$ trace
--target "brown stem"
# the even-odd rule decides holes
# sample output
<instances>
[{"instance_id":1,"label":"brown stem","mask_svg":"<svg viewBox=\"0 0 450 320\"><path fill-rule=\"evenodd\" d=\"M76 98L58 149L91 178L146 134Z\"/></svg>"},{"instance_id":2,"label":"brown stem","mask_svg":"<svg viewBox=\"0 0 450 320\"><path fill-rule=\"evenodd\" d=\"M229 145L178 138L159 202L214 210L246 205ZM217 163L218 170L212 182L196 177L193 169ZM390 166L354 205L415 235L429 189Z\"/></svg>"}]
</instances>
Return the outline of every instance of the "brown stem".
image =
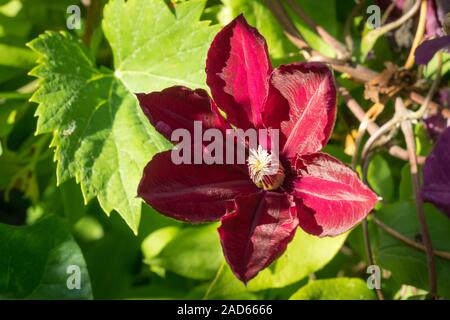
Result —
<instances>
[{"instance_id":1,"label":"brown stem","mask_svg":"<svg viewBox=\"0 0 450 320\"><path fill-rule=\"evenodd\" d=\"M429 286L429 292L432 297L437 297L437 279L434 254L430 235L423 207L423 202L420 193L420 184L418 170L418 165L417 161L415 139L411 121L410 120L406 120L401 123L401 128L404 135L409 155L410 169L412 180L413 190L415 197L416 209L421 229L422 238L424 243L427 261ZM396 109L402 111L407 112L400 97L396 99Z\"/></svg>"},{"instance_id":2,"label":"brown stem","mask_svg":"<svg viewBox=\"0 0 450 320\"><path fill-rule=\"evenodd\" d=\"M433 101L429 101L428 106L430 108L434 110L440 110L443 117L448 119L449 117L450 119L450 111L449 109L441 108L441 106ZM409 99L418 104L419 104L423 105L426 99L427 98L421 95L416 92L413 91L409 93Z\"/></svg>"},{"instance_id":3,"label":"brown stem","mask_svg":"<svg viewBox=\"0 0 450 320\"><path fill-rule=\"evenodd\" d=\"M335 70L339 72L348 74L353 79L359 82L360 82L364 83L369 81L376 77L378 73L364 66L360 65L353 66L347 65L337 65L331 64L331 65Z\"/></svg>"}]
</instances>

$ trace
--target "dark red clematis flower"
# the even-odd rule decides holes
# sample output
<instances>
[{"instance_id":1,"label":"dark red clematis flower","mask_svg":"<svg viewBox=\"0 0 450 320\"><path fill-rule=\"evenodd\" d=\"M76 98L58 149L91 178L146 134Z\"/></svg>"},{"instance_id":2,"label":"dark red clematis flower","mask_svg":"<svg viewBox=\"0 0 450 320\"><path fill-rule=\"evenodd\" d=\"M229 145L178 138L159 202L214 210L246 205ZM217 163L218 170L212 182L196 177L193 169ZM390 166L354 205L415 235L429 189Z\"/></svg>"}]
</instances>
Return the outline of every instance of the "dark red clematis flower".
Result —
<instances>
[{"instance_id":1,"label":"dark red clematis flower","mask_svg":"<svg viewBox=\"0 0 450 320\"><path fill-rule=\"evenodd\" d=\"M221 220L219 232L225 257L237 277L244 282L248 281L283 253L299 226L309 233L319 236L335 236L352 228L366 216L376 203L378 197L360 181L356 173L338 160L320 151L329 139L334 124L336 111L336 91L331 71L325 65L316 63L298 63L272 68L268 55L265 39L240 15L217 34L209 49L206 66L207 80L213 99L202 89L192 90L178 85L159 92L137 95L140 105L152 124L169 140L174 129L183 128L194 134L194 121L201 121L204 128L216 128L222 131L230 128L279 129L281 144L279 159L282 164L276 174L267 175L265 169L273 154L261 146L249 151L246 164L174 164L171 160L171 150L158 154L145 167L138 193L148 204L163 214L179 220L195 223ZM222 117L218 107L227 117Z\"/></svg>"}]
</instances>

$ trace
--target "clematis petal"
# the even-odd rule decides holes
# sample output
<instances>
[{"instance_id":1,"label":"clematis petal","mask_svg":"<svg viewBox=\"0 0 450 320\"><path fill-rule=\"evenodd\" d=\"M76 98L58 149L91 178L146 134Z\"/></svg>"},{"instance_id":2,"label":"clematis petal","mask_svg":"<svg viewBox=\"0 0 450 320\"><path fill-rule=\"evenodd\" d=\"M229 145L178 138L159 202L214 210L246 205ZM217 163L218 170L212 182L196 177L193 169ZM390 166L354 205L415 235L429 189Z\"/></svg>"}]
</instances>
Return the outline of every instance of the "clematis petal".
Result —
<instances>
[{"instance_id":1,"label":"clematis petal","mask_svg":"<svg viewBox=\"0 0 450 320\"><path fill-rule=\"evenodd\" d=\"M439 50L450 47L450 35L428 40L423 42L416 48L415 53L415 60L417 64L427 64Z\"/></svg>"},{"instance_id":2,"label":"clematis petal","mask_svg":"<svg viewBox=\"0 0 450 320\"><path fill-rule=\"evenodd\" d=\"M234 198L238 195L256 192L257 188L249 178L246 169L236 165L202 164L174 164L171 158L171 151L166 151L158 154L147 164L138 188L138 195L148 204L161 213L176 219L195 223L218 220L225 213L228 206L232 207Z\"/></svg>"},{"instance_id":3,"label":"clematis petal","mask_svg":"<svg viewBox=\"0 0 450 320\"><path fill-rule=\"evenodd\" d=\"M423 199L434 204L450 217L450 128L447 128L440 136L432 152L427 158L424 168L424 181L421 193Z\"/></svg>"},{"instance_id":4,"label":"clematis petal","mask_svg":"<svg viewBox=\"0 0 450 320\"><path fill-rule=\"evenodd\" d=\"M336 91L331 71L326 65L318 63L299 63L297 64L283 65L274 70L271 83L281 94L288 102L290 107L289 114L289 121L286 121L281 124L281 131L286 139L282 152L287 158L292 158L297 154L305 154L319 151L327 142L331 134L334 125L336 114Z\"/></svg>"},{"instance_id":5,"label":"clematis petal","mask_svg":"<svg viewBox=\"0 0 450 320\"><path fill-rule=\"evenodd\" d=\"M296 214L295 206L292 206L288 195L280 193L270 192L261 192L236 198L234 211L225 215L222 219L222 224L219 230L222 245L225 256L234 273L239 279L245 283L257 275L257 273L266 267L284 252L288 244L292 239L298 225L298 220Z\"/></svg>"},{"instance_id":6,"label":"clematis petal","mask_svg":"<svg viewBox=\"0 0 450 320\"><path fill-rule=\"evenodd\" d=\"M296 166L298 176L292 183L292 193L297 199L297 208L300 226L307 232L319 236L336 236L352 228L366 216L377 202L377 195L362 183L355 172L338 160L324 153L318 153L297 157Z\"/></svg>"},{"instance_id":7,"label":"clematis petal","mask_svg":"<svg viewBox=\"0 0 450 320\"><path fill-rule=\"evenodd\" d=\"M272 69L265 40L256 29L248 25L244 17L240 15L220 31L214 39L209 50L206 63L207 83L211 89L212 96L217 104L226 114L229 122L242 129L262 126L261 114L268 92L268 79Z\"/></svg>"},{"instance_id":8,"label":"clematis petal","mask_svg":"<svg viewBox=\"0 0 450 320\"><path fill-rule=\"evenodd\" d=\"M201 121L204 129L215 128L226 129L226 122L219 113L214 103L210 98L205 90L201 89L192 90L182 86L174 86L159 92L154 92L146 94L141 93L136 95L144 113L155 128L170 141L173 130L181 128L187 129L192 135L194 131L194 121Z\"/></svg>"},{"instance_id":9,"label":"clematis petal","mask_svg":"<svg viewBox=\"0 0 450 320\"><path fill-rule=\"evenodd\" d=\"M280 129L280 125L285 121L289 121L290 117L289 115L290 107L288 102L281 94L272 84L272 82L274 75L273 71L269 83L269 90L268 97L264 106L262 113L262 120L265 128L273 128Z\"/></svg>"}]
</instances>

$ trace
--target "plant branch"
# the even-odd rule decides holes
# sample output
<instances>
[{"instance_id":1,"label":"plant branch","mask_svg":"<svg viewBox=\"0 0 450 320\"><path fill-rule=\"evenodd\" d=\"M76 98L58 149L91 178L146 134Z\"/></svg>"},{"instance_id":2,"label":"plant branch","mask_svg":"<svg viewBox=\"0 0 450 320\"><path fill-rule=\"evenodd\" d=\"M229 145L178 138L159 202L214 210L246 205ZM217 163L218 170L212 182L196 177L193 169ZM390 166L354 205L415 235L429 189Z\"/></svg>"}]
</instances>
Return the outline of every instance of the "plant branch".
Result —
<instances>
[{"instance_id":1,"label":"plant branch","mask_svg":"<svg viewBox=\"0 0 450 320\"><path fill-rule=\"evenodd\" d=\"M376 144L381 145L387 144L392 138L395 134L394 130L398 124L403 120L395 114L394 117L381 126L375 133L371 135L365 144L362 152L361 159L365 159L370 151L373 149ZM409 160L409 155L408 158Z\"/></svg>"},{"instance_id":2,"label":"plant branch","mask_svg":"<svg viewBox=\"0 0 450 320\"><path fill-rule=\"evenodd\" d=\"M410 69L414 66L415 58L415 50L422 40L424 36L426 23L427 9L427 0L421 0L420 13L419 22L409 55L406 62L404 66L405 69Z\"/></svg>"},{"instance_id":3,"label":"plant branch","mask_svg":"<svg viewBox=\"0 0 450 320\"><path fill-rule=\"evenodd\" d=\"M442 56L440 53L439 58L438 69L436 77L423 102L420 108L415 112L396 112L393 118L392 118L381 127L369 138L364 147L362 153L362 158L364 158L371 149L376 142L389 132L393 132L393 130L404 122L406 121L421 120L425 114L431 100L436 92L439 85L441 78L442 60ZM409 151L409 159L411 162L410 155Z\"/></svg>"},{"instance_id":4,"label":"plant branch","mask_svg":"<svg viewBox=\"0 0 450 320\"><path fill-rule=\"evenodd\" d=\"M351 96L346 88L339 86L338 91L345 101L349 109L353 114L360 122L364 121L365 113L363 109L355 99ZM401 159L407 161L408 159L408 154L406 150L396 145L393 145L388 148L389 155L390 154L393 156ZM371 121L367 123L367 131L372 135L380 129L376 123ZM425 157L419 157L419 163L425 163Z\"/></svg>"},{"instance_id":5,"label":"plant branch","mask_svg":"<svg viewBox=\"0 0 450 320\"><path fill-rule=\"evenodd\" d=\"M428 270L429 292L432 297L437 297L437 279L435 263L432 244L426 219L423 207L423 202L420 193L420 184L418 172L418 165L416 155L416 150L415 139L411 121L410 120L406 120L401 123L401 127L406 143L409 155L410 169L412 180L413 190L415 197L416 209L421 229L421 232L425 248ZM401 98L397 98L396 103L396 109L399 114L404 114L408 112L404 106Z\"/></svg>"}]
</instances>

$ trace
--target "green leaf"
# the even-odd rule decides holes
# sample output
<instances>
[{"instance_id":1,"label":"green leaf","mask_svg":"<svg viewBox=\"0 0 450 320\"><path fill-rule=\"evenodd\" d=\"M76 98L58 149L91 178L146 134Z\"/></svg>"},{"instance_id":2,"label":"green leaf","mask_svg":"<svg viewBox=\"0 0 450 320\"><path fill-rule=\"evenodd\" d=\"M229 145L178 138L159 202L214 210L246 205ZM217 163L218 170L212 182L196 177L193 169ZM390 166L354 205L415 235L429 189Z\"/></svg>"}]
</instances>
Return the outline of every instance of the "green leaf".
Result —
<instances>
[{"instance_id":1,"label":"green leaf","mask_svg":"<svg viewBox=\"0 0 450 320\"><path fill-rule=\"evenodd\" d=\"M39 104L36 112L38 116L37 133L53 132L54 136L51 145L56 147L55 158L58 162L57 169L58 184L74 177L81 186L85 202L97 197L102 208L108 214L113 210L117 211L136 234L139 225L141 209L141 201L136 198L137 187L144 166L154 154L166 148L168 144L150 125L138 106L135 98L111 72L97 70L83 48L67 33L49 32L28 44L32 49L40 55L40 64L30 73L41 79L41 86L35 93L31 100Z\"/></svg>"},{"instance_id":2,"label":"green leaf","mask_svg":"<svg viewBox=\"0 0 450 320\"><path fill-rule=\"evenodd\" d=\"M416 140L415 138L416 144L416 153L419 155L428 156L431 152L434 146L429 134L428 131L424 125L419 123L414 128Z\"/></svg>"},{"instance_id":3,"label":"green leaf","mask_svg":"<svg viewBox=\"0 0 450 320\"><path fill-rule=\"evenodd\" d=\"M10 17L0 12L0 38L6 38L21 39L25 38L28 34L31 28L31 23L24 18L16 17Z\"/></svg>"},{"instance_id":4,"label":"green leaf","mask_svg":"<svg viewBox=\"0 0 450 320\"><path fill-rule=\"evenodd\" d=\"M6 66L18 68L25 70L30 69L35 63L37 57L34 53L27 48L8 45L9 44L0 43L0 60L2 66Z\"/></svg>"},{"instance_id":5,"label":"green leaf","mask_svg":"<svg viewBox=\"0 0 450 320\"><path fill-rule=\"evenodd\" d=\"M28 48L10 45L5 43L0 43L0 83L4 82L13 78L20 75L25 75L27 71L33 67L35 63L36 59L36 55L30 50Z\"/></svg>"},{"instance_id":6,"label":"green leaf","mask_svg":"<svg viewBox=\"0 0 450 320\"><path fill-rule=\"evenodd\" d=\"M91 242L96 241L102 239L104 235L104 231L103 227L94 217L90 216L83 216L76 222L73 228L75 236L85 242Z\"/></svg>"},{"instance_id":7,"label":"green leaf","mask_svg":"<svg viewBox=\"0 0 450 320\"><path fill-rule=\"evenodd\" d=\"M402 201L408 201L413 200L413 196L412 181L410 167L409 162L402 167L400 174L401 178L400 177L399 192L399 200Z\"/></svg>"},{"instance_id":8,"label":"green leaf","mask_svg":"<svg viewBox=\"0 0 450 320\"><path fill-rule=\"evenodd\" d=\"M173 226L169 226L157 230L153 232L144 239L141 246L142 252L145 259L151 259L157 256L167 245L169 243L173 240L180 231L180 227Z\"/></svg>"},{"instance_id":9,"label":"green leaf","mask_svg":"<svg viewBox=\"0 0 450 320\"><path fill-rule=\"evenodd\" d=\"M436 75L437 69L438 71L439 59L438 54L435 54L424 70L424 75L426 78L430 78L434 79ZM442 67L441 74L446 74L449 70L450 72L450 53L449 53L445 51L441 51L442 57Z\"/></svg>"},{"instance_id":10,"label":"green leaf","mask_svg":"<svg viewBox=\"0 0 450 320\"><path fill-rule=\"evenodd\" d=\"M0 251L2 255L0 262L0 299L88 299L92 298L90 281L83 256L78 246L70 234L68 229L61 219L54 216L49 216L32 225L25 227L17 227L0 224ZM70 266L78 266L80 271L80 289L69 289L67 285L72 283L69 277L76 274L70 271Z\"/></svg>"},{"instance_id":11,"label":"green leaf","mask_svg":"<svg viewBox=\"0 0 450 320\"><path fill-rule=\"evenodd\" d=\"M194 0L177 4L175 8L175 14L168 8L164 1L152 0L111 0L105 7L103 25L103 29L113 51L114 57L115 75L124 82L125 86L132 92L143 92L158 91L177 84L193 88L206 88L205 79L205 57L211 41L218 30L218 26L209 26L209 22L199 20L205 5L205 0Z\"/></svg>"},{"instance_id":12,"label":"green leaf","mask_svg":"<svg viewBox=\"0 0 450 320\"><path fill-rule=\"evenodd\" d=\"M11 6L8 15L13 15L17 18L26 20L27 22L31 22L34 30L38 30L38 32L42 32L44 30L63 30L67 28L66 24L66 20L68 16L67 9L70 5L78 5L81 7L82 4L80 0L76 1L72 0L22 0L18 1L14 0L9 3L15 3L17 7Z\"/></svg>"},{"instance_id":13,"label":"green leaf","mask_svg":"<svg viewBox=\"0 0 450 320\"><path fill-rule=\"evenodd\" d=\"M295 294L291 296L290 300L369 300L376 299L374 291L369 289L364 281L358 278L335 278L333 279L319 280L313 281L298 290Z\"/></svg>"},{"instance_id":14,"label":"green leaf","mask_svg":"<svg viewBox=\"0 0 450 320\"><path fill-rule=\"evenodd\" d=\"M378 232L375 235L375 245L374 252L377 263L383 268L391 271L392 277L397 283L411 285L415 287L428 290L428 276L426 258L424 252L413 248L394 238L378 228ZM416 240L420 233L420 229L414 203L410 202L404 201L382 207L377 213L377 217L389 226L412 240ZM426 204L425 210L434 250L438 250L450 252L450 219L436 209L431 205ZM436 256L436 270L439 283L438 288L438 295L448 298L450 298L450 261Z\"/></svg>"},{"instance_id":15,"label":"green leaf","mask_svg":"<svg viewBox=\"0 0 450 320\"><path fill-rule=\"evenodd\" d=\"M144 262L147 261L149 262L150 270L164 278L166 269L150 261L159 255L158 254L176 237L176 235L180 232L181 228L176 226L169 226L157 230L153 232L144 239L141 246L142 253L144 257Z\"/></svg>"},{"instance_id":16,"label":"green leaf","mask_svg":"<svg viewBox=\"0 0 450 320\"><path fill-rule=\"evenodd\" d=\"M369 53L375 45L379 37L383 35L383 33L381 33L376 29L368 32L362 37L361 46L361 60L364 61Z\"/></svg>"},{"instance_id":17,"label":"green leaf","mask_svg":"<svg viewBox=\"0 0 450 320\"><path fill-rule=\"evenodd\" d=\"M387 161L380 155L375 155L371 160L368 169L367 178L371 187L373 188L376 193L382 197L385 202L391 200L394 194L394 181L390 167Z\"/></svg>"},{"instance_id":18,"label":"green leaf","mask_svg":"<svg viewBox=\"0 0 450 320\"><path fill-rule=\"evenodd\" d=\"M217 224L185 228L175 234L173 239L155 256L144 261L151 266L167 270L182 276L199 280L208 280L213 278L216 274L223 260L223 256L217 231ZM156 243L156 249L160 244Z\"/></svg>"}]
</instances>

